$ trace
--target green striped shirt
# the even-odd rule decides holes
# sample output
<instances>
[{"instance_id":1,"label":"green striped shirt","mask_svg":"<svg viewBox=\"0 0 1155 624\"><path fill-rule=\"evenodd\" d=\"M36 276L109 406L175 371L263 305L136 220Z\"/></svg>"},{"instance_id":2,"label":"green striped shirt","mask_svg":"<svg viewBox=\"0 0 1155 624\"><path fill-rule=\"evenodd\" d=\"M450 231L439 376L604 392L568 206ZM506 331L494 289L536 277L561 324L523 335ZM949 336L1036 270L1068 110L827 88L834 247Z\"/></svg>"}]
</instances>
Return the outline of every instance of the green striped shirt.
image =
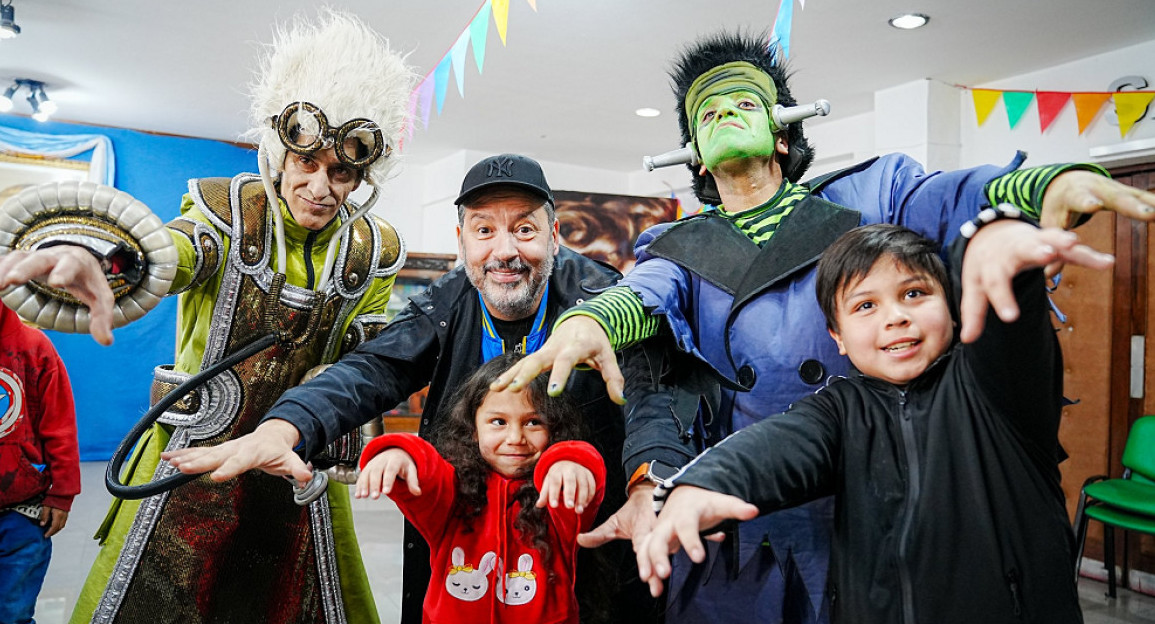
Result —
<instances>
[{"instance_id":1,"label":"green striped shirt","mask_svg":"<svg viewBox=\"0 0 1155 624\"><path fill-rule=\"evenodd\" d=\"M1011 203L1037 222L1041 218L1043 196L1049 184L1056 176L1067 171L1079 169L1091 171L1105 176L1109 175L1106 170L1097 165L1086 163L1070 164L1048 165L1014 171L994 179L987 183L985 190L986 197L992 206L1004 203Z\"/></svg>"}]
</instances>

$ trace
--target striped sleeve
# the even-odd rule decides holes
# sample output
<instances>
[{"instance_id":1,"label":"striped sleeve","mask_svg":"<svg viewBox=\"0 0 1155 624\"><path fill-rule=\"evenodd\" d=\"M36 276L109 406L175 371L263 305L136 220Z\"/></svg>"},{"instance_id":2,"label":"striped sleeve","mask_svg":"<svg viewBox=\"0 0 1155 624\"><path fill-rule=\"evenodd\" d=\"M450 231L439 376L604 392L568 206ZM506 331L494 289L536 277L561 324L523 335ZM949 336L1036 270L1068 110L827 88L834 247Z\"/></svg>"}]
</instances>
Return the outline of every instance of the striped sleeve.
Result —
<instances>
[{"instance_id":1,"label":"striped sleeve","mask_svg":"<svg viewBox=\"0 0 1155 624\"><path fill-rule=\"evenodd\" d=\"M613 349L617 351L637 343L656 334L659 327L659 319L647 313L639 296L627 286L616 286L571 309L561 316L555 324L555 328L566 319L578 315L591 317L599 323L609 338Z\"/></svg>"},{"instance_id":2,"label":"striped sleeve","mask_svg":"<svg viewBox=\"0 0 1155 624\"><path fill-rule=\"evenodd\" d=\"M1107 171L1098 165L1087 163L1042 166L1014 171L990 181L986 187L986 197L992 206L1002 203L1009 203L1017 207L1034 220L1038 221L1041 215L1044 194L1051 181L1060 174L1072 170L1086 170L1109 177Z\"/></svg>"}]
</instances>

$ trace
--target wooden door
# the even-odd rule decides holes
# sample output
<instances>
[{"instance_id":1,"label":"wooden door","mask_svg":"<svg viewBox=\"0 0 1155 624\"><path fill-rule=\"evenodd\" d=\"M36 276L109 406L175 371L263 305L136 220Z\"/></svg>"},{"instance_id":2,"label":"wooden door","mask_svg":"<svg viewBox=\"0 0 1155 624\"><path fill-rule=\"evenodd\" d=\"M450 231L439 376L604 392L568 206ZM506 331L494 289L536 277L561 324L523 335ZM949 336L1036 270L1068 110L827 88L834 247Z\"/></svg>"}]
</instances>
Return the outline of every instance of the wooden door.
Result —
<instances>
[{"instance_id":1,"label":"wooden door","mask_svg":"<svg viewBox=\"0 0 1155 624\"><path fill-rule=\"evenodd\" d=\"M1122 476L1121 455L1131 423L1144 414L1155 414L1155 280L1148 280L1155 270L1155 254L1147 241L1155 241L1155 225L1140 223L1102 213L1077 230L1082 241L1117 258L1112 272L1091 271L1068 266L1053 300L1069 321L1058 329L1063 349L1065 396L1079 402L1064 408L1060 439L1070 456L1061 466L1069 513L1073 517L1081 487L1086 478L1096 475ZM1135 536L1130 542L1129 560L1133 568L1155 574L1155 538ZM1119 182L1149 190L1155 185L1155 163L1111 172ZM1096 522L1088 533L1086 557L1103 560L1101 527ZM1122 552L1122 532L1118 532L1117 554ZM1132 360L1139 368L1133 375Z\"/></svg>"}]
</instances>

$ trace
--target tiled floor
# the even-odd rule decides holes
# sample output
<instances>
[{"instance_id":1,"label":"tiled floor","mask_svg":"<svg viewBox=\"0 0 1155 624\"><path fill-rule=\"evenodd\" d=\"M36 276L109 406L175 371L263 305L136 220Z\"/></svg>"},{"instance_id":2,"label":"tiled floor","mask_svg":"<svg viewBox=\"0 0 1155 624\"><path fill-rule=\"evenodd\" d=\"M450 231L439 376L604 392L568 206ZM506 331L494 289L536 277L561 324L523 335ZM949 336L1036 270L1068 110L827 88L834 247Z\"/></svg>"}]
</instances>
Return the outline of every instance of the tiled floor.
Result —
<instances>
[{"instance_id":1,"label":"tiled floor","mask_svg":"<svg viewBox=\"0 0 1155 624\"><path fill-rule=\"evenodd\" d=\"M111 498L103 484L105 463L87 462L82 464L84 493L77 500L65 530L54 538L54 555L37 609L36 617L38 624L60 624L66 622L89 567L96 556L98 547L91 537L103 519ZM379 501L354 501L354 512L361 548L382 621L387 624L399 620L400 573L402 559L401 538L401 515L391 503L383 499ZM1114 600L1105 597L1105 584L1083 579L1079 586L1086 624L1155 624L1155 598L1122 590Z\"/></svg>"}]
</instances>

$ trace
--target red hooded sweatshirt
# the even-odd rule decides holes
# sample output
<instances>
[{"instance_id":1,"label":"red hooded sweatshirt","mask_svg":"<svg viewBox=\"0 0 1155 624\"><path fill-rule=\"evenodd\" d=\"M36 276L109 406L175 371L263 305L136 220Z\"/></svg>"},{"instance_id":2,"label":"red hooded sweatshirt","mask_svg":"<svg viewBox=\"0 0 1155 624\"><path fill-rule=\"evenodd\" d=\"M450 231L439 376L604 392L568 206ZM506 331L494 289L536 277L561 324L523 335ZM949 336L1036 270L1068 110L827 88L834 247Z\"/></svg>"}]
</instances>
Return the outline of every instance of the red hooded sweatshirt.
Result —
<instances>
[{"instance_id":1,"label":"red hooded sweatshirt","mask_svg":"<svg viewBox=\"0 0 1155 624\"><path fill-rule=\"evenodd\" d=\"M578 533L589 529L604 495L605 463L590 443L571 441L555 443L543 452L534 470L534 482L539 491L550 466L560 461L573 461L592 471L597 485L596 495L580 516L570 509L546 507L549 520L548 536L553 554L546 570L540 554L513 525L521 507L513 498L525 479L510 479L491 471L487 481L487 502L482 512L466 526L452 512L456 493L454 468L426 441L410 434L389 434L374 439L362 452L361 468L378 453L396 446L414 458L423 495L414 498L401 483L388 494L429 544L432 575L424 603L424 622L429 624L536 623L578 623L578 607L574 592L574 575Z\"/></svg>"},{"instance_id":2,"label":"red hooded sweatshirt","mask_svg":"<svg viewBox=\"0 0 1155 624\"><path fill-rule=\"evenodd\" d=\"M75 410L70 383L64 366L47 336L39 330L24 325L17 314L0 304L0 508L29 501L43 494L43 505L68 511L81 486Z\"/></svg>"}]
</instances>

